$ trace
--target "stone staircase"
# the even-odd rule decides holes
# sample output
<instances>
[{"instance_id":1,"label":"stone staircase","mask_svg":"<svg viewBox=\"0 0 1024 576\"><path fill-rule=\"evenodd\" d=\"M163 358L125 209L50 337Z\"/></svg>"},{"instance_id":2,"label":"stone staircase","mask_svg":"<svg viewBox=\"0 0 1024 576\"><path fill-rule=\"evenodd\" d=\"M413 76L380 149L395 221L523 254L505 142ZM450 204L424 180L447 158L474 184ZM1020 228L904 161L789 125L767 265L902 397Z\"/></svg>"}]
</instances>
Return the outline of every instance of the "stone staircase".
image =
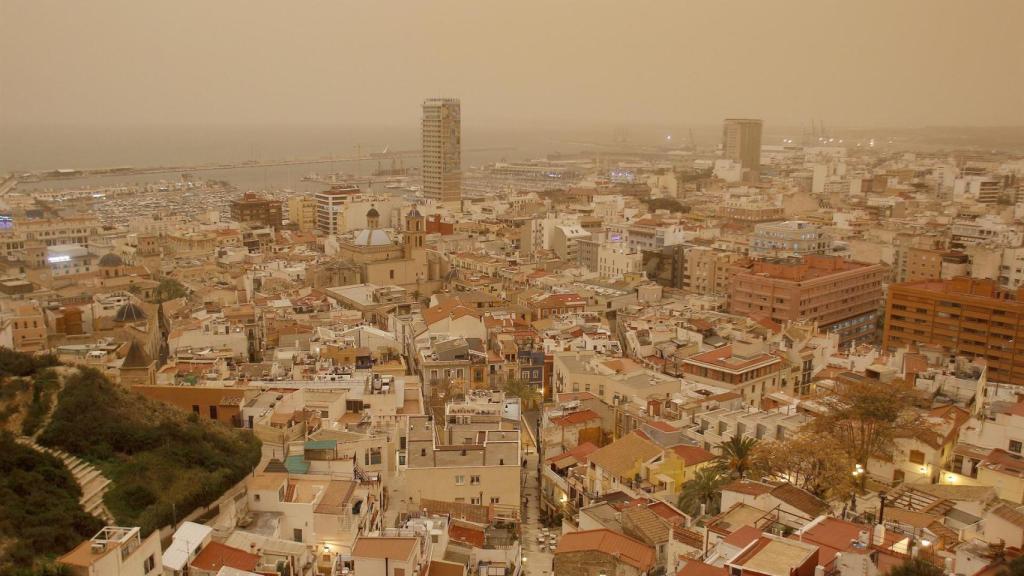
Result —
<instances>
[{"instance_id":1,"label":"stone staircase","mask_svg":"<svg viewBox=\"0 0 1024 576\"><path fill-rule=\"evenodd\" d=\"M103 498L111 485L111 480L107 478L93 465L77 457L63 451L39 445L31 438L22 436L15 439L18 443L44 453L49 454L61 460L71 473L82 492L80 502L85 511L103 520L109 525L115 525L115 520L103 502Z\"/></svg>"}]
</instances>

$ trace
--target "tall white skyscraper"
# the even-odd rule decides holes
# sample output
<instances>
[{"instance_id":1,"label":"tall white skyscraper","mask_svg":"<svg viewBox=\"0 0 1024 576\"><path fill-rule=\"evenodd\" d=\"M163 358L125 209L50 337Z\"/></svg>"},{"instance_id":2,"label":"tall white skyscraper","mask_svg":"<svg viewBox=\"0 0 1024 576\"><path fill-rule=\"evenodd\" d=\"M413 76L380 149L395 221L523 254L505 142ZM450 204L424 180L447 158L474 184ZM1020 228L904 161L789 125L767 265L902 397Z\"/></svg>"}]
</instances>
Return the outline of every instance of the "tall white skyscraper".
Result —
<instances>
[{"instance_id":1,"label":"tall white skyscraper","mask_svg":"<svg viewBox=\"0 0 1024 576\"><path fill-rule=\"evenodd\" d=\"M423 101L422 124L422 175L424 196L439 202L458 202L461 198L461 133L460 100L453 98L433 98Z\"/></svg>"}]
</instances>

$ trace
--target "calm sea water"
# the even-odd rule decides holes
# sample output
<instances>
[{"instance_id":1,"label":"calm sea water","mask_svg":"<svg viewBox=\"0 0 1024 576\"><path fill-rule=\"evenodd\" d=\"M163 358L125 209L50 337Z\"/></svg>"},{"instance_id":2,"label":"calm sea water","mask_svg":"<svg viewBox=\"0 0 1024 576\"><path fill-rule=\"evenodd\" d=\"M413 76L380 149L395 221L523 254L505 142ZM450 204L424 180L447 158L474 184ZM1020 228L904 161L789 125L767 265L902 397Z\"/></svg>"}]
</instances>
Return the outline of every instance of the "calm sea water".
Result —
<instances>
[{"instance_id":1,"label":"calm sea water","mask_svg":"<svg viewBox=\"0 0 1024 576\"><path fill-rule=\"evenodd\" d=\"M385 150L419 149L419 126L348 126L326 125L288 126L177 125L165 126L23 125L0 125L0 173L128 166L171 166L333 156L354 156ZM624 136L632 143L659 144L670 130L656 127L637 129L605 128L558 130L530 128L480 129L463 124L463 165L468 167L498 161L518 161L543 157L551 153L575 153L594 143L607 145ZM300 181L313 171L322 175L338 172L367 176L379 167L391 168L392 162L360 161L196 172L197 178L226 180L245 190L289 189L306 192L324 188L322 184ZM21 189L70 188L178 180L180 174L168 173L61 180L21 185ZM712 142L718 137L718 127L695 128L698 141ZM403 159L405 167L418 166L416 157ZM472 149L506 147L510 150L473 152ZM687 131L678 128L678 134L687 137Z\"/></svg>"}]
</instances>

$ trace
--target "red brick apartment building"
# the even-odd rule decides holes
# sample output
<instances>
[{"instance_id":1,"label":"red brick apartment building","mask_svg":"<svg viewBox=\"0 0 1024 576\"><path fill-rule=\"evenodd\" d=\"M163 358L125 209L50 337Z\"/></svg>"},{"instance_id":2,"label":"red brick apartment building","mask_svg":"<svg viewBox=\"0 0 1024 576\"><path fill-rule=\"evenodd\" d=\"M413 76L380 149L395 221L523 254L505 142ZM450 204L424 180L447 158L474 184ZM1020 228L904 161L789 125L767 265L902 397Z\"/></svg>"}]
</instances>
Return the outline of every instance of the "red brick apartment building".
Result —
<instances>
[{"instance_id":1,"label":"red brick apartment building","mask_svg":"<svg viewBox=\"0 0 1024 576\"><path fill-rule=\"evenodd\" d=\"M810 320L817 321L820 330L839 333L840 346L845 347L857 343L874 342L877 335L876 325L883 303L882 282L889 272L885 265L854 262L831 256L809 255L801 258L755 261L746 269L734 275L729 290L729 308L731 313L750 316L766 316L780 324L787 321Z\"/></svg>"},{"instance_id":2,"label":"red brick apartment building","mask_svg":"<svg viewBox=\"0 0 1024 576\"><path fill-rule=\"evenodd\" d=\"M885 313L883 345L886 349L891 350L913 343L940 346L951 354L985 358L988 365L988 380L1024 386L1024 287L1011 291L1000 289L994 280L961 277L944 281L939 280L903 283L891 286Z\"/></svg>"}]
</instances>

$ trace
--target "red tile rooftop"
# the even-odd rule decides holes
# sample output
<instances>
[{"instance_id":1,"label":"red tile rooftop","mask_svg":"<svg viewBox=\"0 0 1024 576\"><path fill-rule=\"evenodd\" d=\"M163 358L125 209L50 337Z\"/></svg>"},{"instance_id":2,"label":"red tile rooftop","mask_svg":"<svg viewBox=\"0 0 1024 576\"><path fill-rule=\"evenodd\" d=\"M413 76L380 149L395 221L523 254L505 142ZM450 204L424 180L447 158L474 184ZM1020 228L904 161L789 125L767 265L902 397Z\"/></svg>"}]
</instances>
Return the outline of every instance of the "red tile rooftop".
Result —
<instances>
[{"instance_id":1,"label":"red tile rooftop","mask_svg":"<svg viewBox=\"0 0 1024 576\"><path fill-rule=\"evenodd\" d=\"M554 552L556 556L563 553L597 551L616 557L619 561L628 564L644 573L654 567L656 558L654 549L638 541L607 529L598 529L564 534Z\"/></svg>"},{"instance_id":2,"label":"red tile rooftop","mask_svg":"<svg viewBox=\"0 0 1024 576\"><path fill-rule=\"evenodd\" d=\"M198 570L216 573L224 566L250 572L254 572L260 560L260 556L213 541L209 543L191 562L191 566Z\"/></svg>"},{"instance_id":3,"label":"red tile rooftop","mask_svg":"<svg viewBox=\"0 0 1024 576\"><path fill-rule=\"evenodd\" d=\"M752 526L744 526L727 536L724 540L725 543L737 548L742 549L752 542L760 538L762 534L761 530Z\"/></svg>"},{"instance_id":4,"label":"red tile rooftop","mask_svg":"<svg viewBox=\"0 0 1024 576\"><path fill-rule=\"evenodd\" d=\"M584 423L590 421L602 419L598 414L593 411L588 409L571 413L560 417L551 419L551 424L557 426L562 427L571 425Z\"/></svg>"},{"instance_id":5,"label":"red tile rooftop","mask_svg":"<svg viewBox=\"0 0 1024 576\"><path fill-rule=\"evenodd\" d=\"M670 433L679 431L679 429L666 422L662 421L653 421L646 423L651 427L661 431Z\"/></svg>"},{"instance_id":6,"label":"red tile rooftop","mask_svg":"<svg viewBox=\"0 0 1024 576\"><path fill-rule=\"evenodd\" d=\"M547 463L553 463L558 462L567 458L573 458L582 463L587 462L589 455L598 449L598 447L592 443L586 442L569 450L548 458L546 460Z\"/></svg>"},{"instance_id":7,"label":"red tile rooftop","mask_svg":"<svg viewBox=\"0 0 1024 576\"><path fill-rule=\"evenodd\" d=\"M695 355L685 360L685 362L696 362L709 364L732 370L739 370L775 361L781 361L778 357L772 354L766 353L761 353L750 358L733 357L733 345L729 345L713 350Z\"/></svg>"},{"instance_id":8,"label":"red tile rooftop","mask_svg":"<svg viewBox=\"0 0 1024 576\"><path fill-rule=\"evenodd\" d=\"M671 448L685 463L686 466L692 466L706 462L712 461L716 458L714 454L697 446L682 445L678 445Z\"/></svg>"}]
</instances>

